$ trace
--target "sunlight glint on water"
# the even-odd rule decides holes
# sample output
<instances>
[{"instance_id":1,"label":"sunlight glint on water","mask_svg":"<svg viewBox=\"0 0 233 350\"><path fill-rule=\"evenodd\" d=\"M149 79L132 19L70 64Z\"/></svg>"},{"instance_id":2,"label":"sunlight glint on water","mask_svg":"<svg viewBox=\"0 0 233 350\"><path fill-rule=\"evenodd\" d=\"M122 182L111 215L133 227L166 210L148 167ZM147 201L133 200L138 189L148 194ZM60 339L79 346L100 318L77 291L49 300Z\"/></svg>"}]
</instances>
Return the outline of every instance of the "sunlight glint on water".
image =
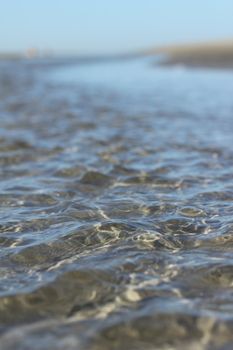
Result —
<instances>
[{"instance_id":1,"label":"sunlight glint on water","mask_svg":"<svg viewBox=\"0 0 233 350\"><path fill-rule=\"evenodd\" d=\"M0 143L0 216L0 262L1 270L0 299L1 343L2 349L13 349L20 342L24 349L37 349L38 339L41 349L61 348L72 349L188 349L229 349L232 344L233 310L233 254L232 222L233 206L233 148L232 143L233 121L233 73L229 71L159 67L155 63L155 58L71 65L55 61L0 63L0 110L1 120Z\"/></svg>"}]
</instances>

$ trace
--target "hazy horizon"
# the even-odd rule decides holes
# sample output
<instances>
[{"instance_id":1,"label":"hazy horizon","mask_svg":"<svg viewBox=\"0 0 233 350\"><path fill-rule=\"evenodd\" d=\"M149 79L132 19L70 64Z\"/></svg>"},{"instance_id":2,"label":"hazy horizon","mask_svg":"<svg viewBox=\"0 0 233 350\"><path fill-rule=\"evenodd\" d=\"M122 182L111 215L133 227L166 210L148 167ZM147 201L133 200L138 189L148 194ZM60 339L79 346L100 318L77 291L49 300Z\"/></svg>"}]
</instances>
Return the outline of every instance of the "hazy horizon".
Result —
<instances>
[{"instance_id":1,"label":"hazy horizon","mask_svg":"<svg viewBox=\"0 0 233 350\"><path fill-rule=\"evenodd\" d=\"M165 45L233 39L232 17L233 9L233 2L226 0L217 3L208 0L204 3L199 0L187 3L183 0L177 0L171 4L167 1L156 3L151 0L146 2L129 0L125 2L120 0L116 3L110 3L106 0L90 1L70 0L66 2L62 0L51 0L47 2L43 0L37 3L24 0L14 4L1 1L0 30L2 34L0 45L0 53L22 53L29 49L34 48L43 52L52 52L56 54L63 54L67 53L85 55L112 54L132 52L138 50Z\"/></svg>"}]
</instances>

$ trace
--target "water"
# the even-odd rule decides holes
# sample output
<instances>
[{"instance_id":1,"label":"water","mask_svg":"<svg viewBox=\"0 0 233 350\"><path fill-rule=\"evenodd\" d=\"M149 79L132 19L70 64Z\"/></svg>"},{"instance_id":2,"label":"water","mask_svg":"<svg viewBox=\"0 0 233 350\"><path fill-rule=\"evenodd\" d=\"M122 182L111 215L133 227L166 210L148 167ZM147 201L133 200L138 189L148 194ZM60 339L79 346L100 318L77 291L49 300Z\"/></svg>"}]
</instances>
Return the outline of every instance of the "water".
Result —
<instances>
[{"instance_id":1,"label":"water","mask_svg":"<svg viewBox=\"0 0 233 350\"><path fill-rule=\"evenodd\" d=\"M0 264L1 268L0 299L1 349L88 349L92 350L123 349L233 349L233 185L232 181L233 165L233 71L160 67L155 65L155 58L120 61L83 63L48 61L2 62L0 68L0 116L1 120L0 143L0 245Z\"/></svg>"}]
</instances>

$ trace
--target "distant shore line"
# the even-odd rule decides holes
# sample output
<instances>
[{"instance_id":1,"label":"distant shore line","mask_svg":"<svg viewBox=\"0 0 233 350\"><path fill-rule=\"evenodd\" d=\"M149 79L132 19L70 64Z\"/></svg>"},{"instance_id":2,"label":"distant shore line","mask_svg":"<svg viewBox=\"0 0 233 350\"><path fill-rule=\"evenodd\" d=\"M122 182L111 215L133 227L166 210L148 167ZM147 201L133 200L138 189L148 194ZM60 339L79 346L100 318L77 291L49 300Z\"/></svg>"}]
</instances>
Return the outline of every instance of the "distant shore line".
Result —
<instances>
[{"instance_id":1,"label":"distant shore line","mask_svg":"<svg viewBox=\"0 0 233 350\"><path fill-rule=\"evenodd\" d=\"M205 43L171 46L158 48L154 50L149 51L146 53L150 55L157 54L161 54L165 56L161 61L161 64L167 66L182 65L190 67L217 68L233 69L233 41L225 41L210 43Z\"/></svg>"},{"instance_id":2,"label":"distant shore line","mask_svg":"<svg viewBox=\"0 0 233 350\"><path fill-rule=\"evenodd\" d=\"M143 56L161 55L162 57L160 63L163 66L168 66L181 65L189 67L217 68L226 69L233 69L233 39L231 40L225 41L190 44L176 45L165 46L143 51L120 55L88 56L73 55L73 57L56 55L51 56L52 58L63 59L71 59L81 61L93 61L100 60L98 61L121 59ZM19 53L0 53L0 60L12 60L49 58L50 57L43 57L39 56L33 57L28 57Z\"/></svg>"}]
</instances>

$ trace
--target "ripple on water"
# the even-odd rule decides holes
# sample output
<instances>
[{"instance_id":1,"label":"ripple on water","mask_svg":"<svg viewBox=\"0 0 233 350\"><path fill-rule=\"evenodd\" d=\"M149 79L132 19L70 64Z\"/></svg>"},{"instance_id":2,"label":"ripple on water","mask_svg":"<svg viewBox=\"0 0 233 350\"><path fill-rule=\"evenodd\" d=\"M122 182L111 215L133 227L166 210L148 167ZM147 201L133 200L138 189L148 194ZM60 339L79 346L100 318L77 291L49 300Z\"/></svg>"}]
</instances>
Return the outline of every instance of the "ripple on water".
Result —
<instances>
[{"instance_id":1,"label":"ripple on water","mask_svg":"<svg viewBox=\"0 0 233 350\"><path fill-rule=\"evenodd\" d=\"M62 64L57 62L12 62L0 67L1 128L0 135L0 276L0 315L1 349L69 349L181 349L220 350L232 348L233 305L232 282L232 147L232 93L233 89L231 73L185 70L179 71L168 68L149 70L143 60L110 62L108 75L103 65L82 66L77 84L68 85L61 81L51 81L47 74ZM133 84L121 79L123 77L132 77ZM120 69L114 77L114 69Z\"/></svg>"}]
</instances>

